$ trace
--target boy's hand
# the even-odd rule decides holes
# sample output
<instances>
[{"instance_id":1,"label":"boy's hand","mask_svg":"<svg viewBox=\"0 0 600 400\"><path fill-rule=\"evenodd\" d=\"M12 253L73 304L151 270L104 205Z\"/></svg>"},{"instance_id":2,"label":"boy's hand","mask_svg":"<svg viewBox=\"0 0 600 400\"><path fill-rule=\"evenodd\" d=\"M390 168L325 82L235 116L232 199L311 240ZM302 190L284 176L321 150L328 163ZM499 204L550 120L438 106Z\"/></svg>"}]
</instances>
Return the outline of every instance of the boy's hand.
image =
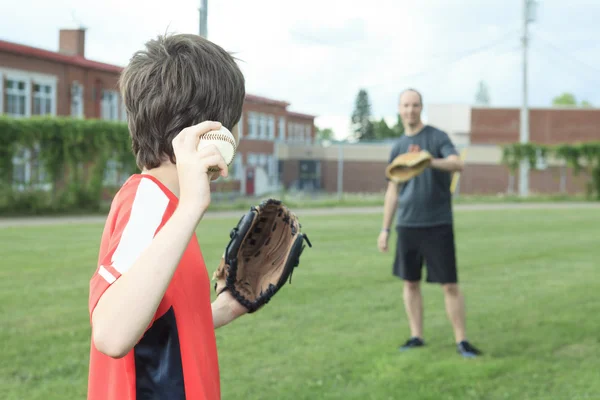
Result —
<instances>
[{"instance_id":1,"label":"boy's hand","mask_svg":"<svg viewBox=\"0 0 600 400\"><path fill-rule=\"evenodd\" d=\"M219 167L221 176L226 177L228 173L228 168L217 147L213 145L207 146L198 151L197 146L202 135L214 130L218 130L221 126L220 122L205 121L201 123L184 129L173 139L172 143L175 156L180 188L180 207L184 208L194 217L200 219L210 203L210 182L213 174L207 171L212 166Z\"/></svg>"}]
</instances>

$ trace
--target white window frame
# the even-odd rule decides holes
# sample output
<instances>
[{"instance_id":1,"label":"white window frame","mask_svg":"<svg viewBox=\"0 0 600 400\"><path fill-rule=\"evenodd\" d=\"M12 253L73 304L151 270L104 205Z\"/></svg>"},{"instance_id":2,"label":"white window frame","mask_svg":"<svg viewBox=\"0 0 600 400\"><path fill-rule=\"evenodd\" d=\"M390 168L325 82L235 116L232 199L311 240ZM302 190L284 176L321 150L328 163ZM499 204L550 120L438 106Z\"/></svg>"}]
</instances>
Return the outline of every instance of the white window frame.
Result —
<instances>
[{"instance_id":1,"label":"white window frame","mask_svg":"<svg viewBox=\"0 0 600 400\"><path fill-rule=\"evenodd\" d=\"M259 132L258 136L260 139L264 139L268 137L267 117L266 115L261 113L260 115L259 113Z\"/></svg>"},{"instance_id":2,"label":"white window frame","mask_svg":"<svg viewBox=\"0 0 600 400\"><path fill-rule=\"evenodd\" d=\"M72 81L70 89L70 113L71 117L78 118L84 118L85 111L84 102L85 100L84 85L76 81ZM73 100L78 97L79 103L76 107ZM75 93L75 87L79 88L78 89L78 93Z\"/></svg>"},{"instance_id":3,"label":"white window frame","mask_svg":"<svg viewBox=\"0 0 600 400\"><path fill-rule=\"evenodd\" d=\"M119 121L119 95L117 91L105 89L101 91L101 119L111 121ZM108 94L110 97L110 101L105 100L105 94ZM112 119L110 115L114 116Z\"/></svg>"},{"instance_id":4,"label":"white window frame","mask_svg":"<svg viewBox=\"0 0 600 400\"><path fill-rule=\"evenodd\" d=\"M276 128L275 118L273 115L269 115L268 118L268 138L271 140L275 139L276 135L277 137Z\"/></svg>"},{"instance_id":5,"label":"white window frame","mask_svg":"<svg viewBox=\"0 0 600 400\"><path fill-rule=\"evenodd\" d=\"M278 132L280 141L284 141L285 139L286 121L285 117L280 117L279 120L279 132Z\"/></svg>"},{"instance_id":6,"label":"white window frame","mask_svg":"<svg viewBox=\"0 0 600 400\"><path fill-rule=\"evenodd\" d=\"M31 104L32 100L31 83L31 77L24 73L16 73L7 73L4 79L25 83L25 115L16 114L8 113L8 110L6 108L5 114L17 118L27 118L31 117ZM8 91L10 90L7 86L4 92L3 91L3 96L7 96L9 95ZM8 100L6 106L8 106Z\"/></svg>"},{"instance_id":7,"label":"white window frame","mask_svg":"<svg viewBox=\"0 0 600 400\"><path fill-rule=\"evenodd\" d=\"M311 144L311 126L307 124L304 126L305 144Z\"/></svg>"},{"instance_id":8,"label":"white window frame","mask_svg":"<svg viewBox=\"0 0 600 400\"><path fill-rule=\"evenodd\" d=\"M244 114L242 111L238 125L238 140L244 137Z\"/></svg>"},{"instance_id":9,"label":"white window frame","mask_svg":"<svg viewBox=\"0 0 600 400\"><path fill-rule=\"evenodd\" d=\"M21 117L31 117L32 113L32 106L33 94L32 90L34 82L51 86L53 96L51 109L54 116L56 115L57 99L57 84L58 80L57 76L39 73L34 73L22 70L0 67L0 114L8 114L5 107L7 107L4 101L4 97L6 94L6 88L4 84L4 80L21 80L26 82L26 93L25 116ZM22 116L16 115L18 117Z\"/></svg>"},{"instance_id":10,"label":"white window frame","mask_svg":"<svg viewBox=\"0 0 600 400\"><path fill-rule=\"evenodd\" d=\"M56 80L37 76L34 76L31 83L31 89L32 103L36 97L33 91L34 87L36 84L50 87L50 97L51 105L49 114L40 114L43 115L47 115L56 116L57 108L57 95ZM30 111L33 112L33 110Z\"/></svg>"},{"instance_id":11,"label":"white window frame","mask_svg":"<svg viewBox=\"0 0 600 400\"><path fill-rule=\"evenodd\" d=\"M249 112L248 115L248 121L249 129L247 138L254 139L258 138L259 130L259 115L255 112Z\"/></svg>"},{"instance_id":12,"label":"white window frame","mask_svg":"<svg viewBox=\"0 0 600 400\"><path fill-rule=\"evenodd\" d=\"M120 120L124 122L127 122L127 112L124 100L121 96L119 96L120 112Z\"/></svg>"}]
</instances>

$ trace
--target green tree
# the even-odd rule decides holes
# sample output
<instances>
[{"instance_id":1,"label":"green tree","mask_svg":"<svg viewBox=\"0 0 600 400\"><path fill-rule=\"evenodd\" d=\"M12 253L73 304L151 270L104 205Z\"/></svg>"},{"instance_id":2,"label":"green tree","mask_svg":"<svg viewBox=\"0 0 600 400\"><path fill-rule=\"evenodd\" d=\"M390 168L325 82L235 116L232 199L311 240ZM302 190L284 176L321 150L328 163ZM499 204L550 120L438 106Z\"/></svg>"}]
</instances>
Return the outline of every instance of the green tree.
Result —
<instances>
[{"instance_id":1,"label":"green tree","mask_svg":"<svg viewBox=\"0 0 600 400\"><path fill-rule=\"evenodd\" d=\"M334 133L332 129L331 128L327 128L321 129L318 127L316 127L316 140L320 142L320 141L333 140L334 138Z\"/></svg>"},{"instance_id":2,"label":"green tree","mask_svg":"<svg viewBox=\"0 0 600 400\"><path fill-rule=\"evenodd\" d=\"M567 92L565 92L558 96L556 96L552 101L553 106L578 106L576 98L574 94ZM592 105L588 100L584 100L578 105L581 107L592 107Z\"/></svg>"},{"instance_id":3,"label":"green tree","mask_svg":"<svg viewBox=\"0 0 600 400\"><path fill-rule=\"evenodd\" d=\"M489 106L491 101L490 97L489 88L485 82L480 80L475 100L476 104L484 106Z\"/></svg>"},{"instance_id":4,"label":"green tree","mask_svg":"<svg viewBox=\"0 0 600 400\"><path fill-rule=\"evenodd\" d=\"M400 115L401 114L397 114L397 121L396 125L392 128L398 137L403 135L405 131L402 119Z\"/></svg>"},{"instance_id":5,"label":"green tree","mask_svg":"<svg viewBox=\"0 0 600 400\"><path fill-rule=\"evenodd\" d=\"M355 108L352 114L351 120L354 137L360 141L371 140L375 139L375 131L373 123L371 121L371 106L367 92L365 89L361 89L358 93L355 102Z\"/></svg>"},{"instance_id":6,"label":"green tree","mask_svg":"<svg viewBox=\"0 0 600 400\"><path fill-rule=\"evenodd\" d=\"M381 120L374 124L375 138L378 139L385 139L394 137L398 136L394 129L390 128L387 124L384 118L381 118Z\"/></svg>"},{"instance_id":7,"label":"green tree","mask_svg":"<svg viewBox=\"0 0 600 400\"><path fill-rule=\"evenodd\" d=\"M577 105L577 102L575 96L571 93L565 92L560 95L555 97L552 101L552 105L555 106L565 106L563 105L573 106Z\"/></svg>"}]
</instances>

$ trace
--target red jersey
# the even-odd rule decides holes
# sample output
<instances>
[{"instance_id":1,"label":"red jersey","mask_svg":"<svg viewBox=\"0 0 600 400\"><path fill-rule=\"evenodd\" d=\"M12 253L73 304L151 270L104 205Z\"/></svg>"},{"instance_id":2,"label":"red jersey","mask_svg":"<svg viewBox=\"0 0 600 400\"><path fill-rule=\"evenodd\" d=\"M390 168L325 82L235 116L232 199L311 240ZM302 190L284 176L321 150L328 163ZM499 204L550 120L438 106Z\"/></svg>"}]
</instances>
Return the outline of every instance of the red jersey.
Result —
<instances>
[{"instance_id":1,"label":"red jersey","mask_svg":"<svg viewBox=\"0 0 600 400\"><path fill-rule=\"evenodd\" d=\"M144 399L163 400L220 400L220 389L217 350L211 307L211 285L199 245L195 233L190 241L153 319L142 338L127 355L119 359L109 357L101 353L91 344L88 384L88 400L140 400ZM131 267L139 255L149 246L155 235L172 215L178 203L178 198L153 176L136 174L127 181L115 196L105 226L101 241L97 268L90 281L89 307L90 317L98 301L107 288Z\"/></svg>"}]
</instances>

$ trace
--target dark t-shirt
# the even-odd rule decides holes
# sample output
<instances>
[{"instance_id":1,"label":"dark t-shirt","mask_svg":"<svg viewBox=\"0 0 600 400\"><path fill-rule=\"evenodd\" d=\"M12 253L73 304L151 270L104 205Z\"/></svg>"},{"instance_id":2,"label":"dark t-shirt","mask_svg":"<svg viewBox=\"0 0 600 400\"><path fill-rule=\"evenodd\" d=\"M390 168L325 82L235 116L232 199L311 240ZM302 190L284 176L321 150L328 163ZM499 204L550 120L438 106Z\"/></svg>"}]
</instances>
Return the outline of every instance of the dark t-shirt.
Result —
<instances>
[{"instance_id":1,"label":"dark t-shirt","mask_svg":"<svg viewBox=\"0 0 600 400\"><path fill-rule=\"evenodd\" d=\"M452 204L452 197L450 187L453 173L427 167L421 174L400 185L398 200L398 207L397 226L419 227L449 224L453 223ZM434 127L426 125L420 132L412 136L404 135L398 139L391 152L389 162L399 155L408 151L410 145L418 145L421 150L426 150L435 158L444 158L450 155L458 155L457 150L446 133Z\"/></svg>"}]
</instances>

